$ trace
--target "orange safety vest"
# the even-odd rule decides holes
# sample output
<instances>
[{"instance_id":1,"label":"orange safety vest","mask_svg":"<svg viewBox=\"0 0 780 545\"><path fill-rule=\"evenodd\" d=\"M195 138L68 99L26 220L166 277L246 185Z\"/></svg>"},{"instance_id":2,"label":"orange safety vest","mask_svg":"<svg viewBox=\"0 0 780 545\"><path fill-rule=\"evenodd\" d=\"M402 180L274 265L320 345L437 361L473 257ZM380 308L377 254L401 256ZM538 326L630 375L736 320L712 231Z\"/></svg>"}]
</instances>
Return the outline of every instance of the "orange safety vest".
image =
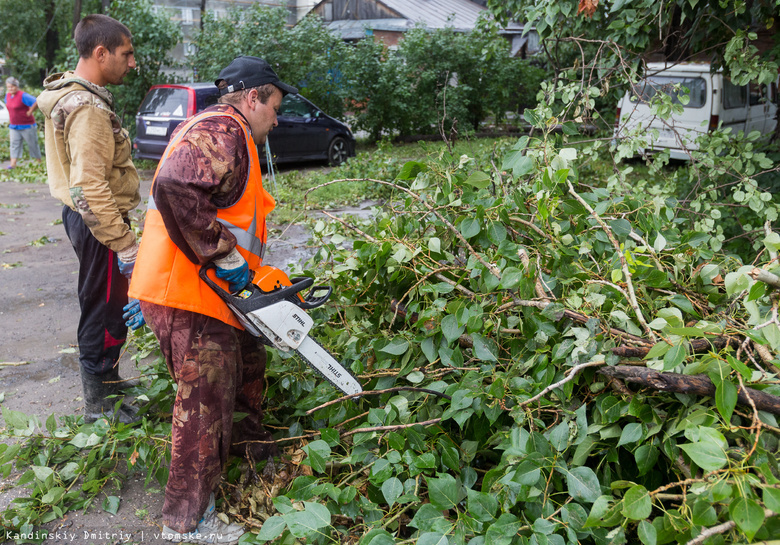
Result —
<instances>
[{"instance_id":1,"label":"orange safety vest","mask_svg":"<svg viewBox=\"0 0 780 545\"><path fill-rule=\"evenodd\" d=\"M204 112L190 118L167 147L158 166L152 185L142 239L129 290L129 297L162 305L208 315L240 329L244 329L227 306L212 289L201 280L198 274L201 265L191 262L169 237L161 215L156 208L153 197L154 185L164 163L186 134L195 124L204 119L219 116L232 118L239 124L244 132L250 160L246 187L239 201L230 207L218 209L217 220L236 236L238 250L246 260L252 271L260 267L267 238L266 217L275 207L275 200L262 186L261 171L257 151L245 122L237 116L224 112ZM217 278L217 283L227 290L229 283Z\"/></svg>"}]
</instances>

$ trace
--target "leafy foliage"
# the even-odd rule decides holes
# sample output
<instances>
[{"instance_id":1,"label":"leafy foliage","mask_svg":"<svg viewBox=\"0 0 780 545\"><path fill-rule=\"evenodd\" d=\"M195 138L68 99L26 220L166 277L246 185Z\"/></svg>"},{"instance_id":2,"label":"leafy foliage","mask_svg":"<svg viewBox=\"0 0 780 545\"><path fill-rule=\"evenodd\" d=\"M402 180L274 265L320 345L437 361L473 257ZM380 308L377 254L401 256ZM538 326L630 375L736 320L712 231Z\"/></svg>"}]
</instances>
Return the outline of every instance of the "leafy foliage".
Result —
<instances>
[{"instance_id":1,"label":"leafy foliage","mask_svg":"<svg viewBox=\"0 0 780 545\"><path fill-rule=\"evenodd\" d=\"M5 426L2 436L11 440L0 445L0 473L6 479L14 475L16 486L27 489L27 493L12 500L0 515L0 522L5 530L24 536L34 535L33 530L70 512L96 506L111 514L116 514L121 502L119 491L123 482L130 476L139 473L146 475L146 485L153 481L164 485L168 476L170 422L147 417L139 426L130 426L101 419L91 424L85 424L81 416L65 416L58 420L51 414L42 425L39 417L1 408ZM145 414L152 407L163 413L170 411L173 388L164 361L158 358L143 369L149 380L148 387L130 392L146 404ZM139 350L135 357L141 360L160 347L148 329L145 335L137 334L136 343Z\"/></svg>"},{"instance_id":2,"label":"leafy foliage","mask_svg":"<svg viewBox=\"0 0 780 545\"><path fill-rule=\"evenodd\" d=\"M112 0L109 15L125 24L130 30L133 36L133 43L137 67L126 76L123 85L111 88L115 96L117 114L121 116L123 124L133 135L135 130L134 116L151 85L170 82L175 78L162 70L174 65L169 51L181 40L181 32L178 26L164 10L154 12L151 0Z\"/></svg>"},{"instance_id":3,"label":"leafy foliage","mask_svg":"<svg viewBox=\"0 0 780 545\"><path fill-rule=\"evenodd\" d=\"M500 36L496 24L485 21L473 32L466 34L447 29L416 28L407 32L396 52L373 40L363 40L354 46L345 43L325 28L316 16L310 15L290 29L286 25L288 12L282 8L270 8L255 3L250 9L231 9L227 17L217 19L207 16L199 38L195 66L199 78L206 81L215 79L220 70L238 55L257 55L269 61L282 79L296 83L302 94L338 118L348 111L355 116L355 128L368 131L374 141L384 135L432 134L444 130L449 132L456 119L460 122L459 130L473 130L489 114L502 122L508 110L517 109L519 103L530 103L544 71L524 61L510 57L508 42Z\"/></svg>"}]
</instances>

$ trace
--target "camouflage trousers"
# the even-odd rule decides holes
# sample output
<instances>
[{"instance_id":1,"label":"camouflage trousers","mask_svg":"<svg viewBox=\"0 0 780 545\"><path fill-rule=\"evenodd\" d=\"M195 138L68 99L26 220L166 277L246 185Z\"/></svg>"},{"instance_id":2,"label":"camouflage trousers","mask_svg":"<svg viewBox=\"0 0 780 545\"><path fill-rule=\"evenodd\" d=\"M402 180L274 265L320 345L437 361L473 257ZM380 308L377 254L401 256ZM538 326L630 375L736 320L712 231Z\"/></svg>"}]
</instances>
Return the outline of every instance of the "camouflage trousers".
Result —
<instances>
[{"instance_id":1,"label":"camouflage trousers","mask_svg":"<svg viewBox=\"0 0 780 545\"><path fill-rule=\"evenodd\" d=\"M174 531L184 533L195 529L207 506L210 494L217 488L229 453L244 453L248 441L270 441L272 436L262 428L262 408L266 354L264 346L253 336L208 316L145 302L140 302L144 317L159 341L170 373L178 385L172 420L172 456L163 509L163 523ZM278 453L274 445L254 443L250 451L256 462ZM233 411L247 413L246 417L234 424ZM231 448L231 436L242 442L240 449Z\"/></svg>"}]
</instances>

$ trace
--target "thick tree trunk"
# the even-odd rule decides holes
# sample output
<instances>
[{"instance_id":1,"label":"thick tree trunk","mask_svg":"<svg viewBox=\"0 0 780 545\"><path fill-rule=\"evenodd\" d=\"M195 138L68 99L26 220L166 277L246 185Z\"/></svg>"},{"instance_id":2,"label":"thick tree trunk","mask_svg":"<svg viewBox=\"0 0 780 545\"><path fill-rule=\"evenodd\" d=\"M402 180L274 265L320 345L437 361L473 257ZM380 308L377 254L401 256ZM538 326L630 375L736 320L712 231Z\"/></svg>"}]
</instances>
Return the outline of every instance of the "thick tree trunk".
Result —
<instances>
[{"instance_id":1,"label":"thick tree trunk","mask_svg":"<svg viewBox=\"0 0 780 545\"><path fill-rule=\"evenodd\" d=\"M200 27L201 33L203 30L204 18L206 11L206 6L207 0L201 0L200 7Z\"/></svg>"},{"instance_id":2,"label":"thick tree trunk","mask_svg":"<svg viewBox=\"0 0 780 545\"><path fill-rule=\"evenodd\" d=\"M78 23L81 19L82 5L82 0L74 0L73 16L72 23L72 35Z\"/></svg>"},{"instance_id":3,"label":"thick tree trunk","mask_svg":"<svg viewBox=\"0 0 780 545\"><path fill-rule=\"evenodd\" d=\"M55 62L56 53L59 47L59 33L53 20L56 12L55 0L50 0L46 3L45 10L45 15L47 27L46 35L45 58L46 74L54 66Z\"/></svg>"},{"instance_id":4,"label":"thick tree trunk","mask_svg":"<svg viewBox=\"0 0 780 545\"><path fill-rule=\"evenodd\" d=\"M691 394L703 396L715 396L716 387L709 378L703 375L686 375L656 371L645 367L620 365L612 367L605 366L598 369L597 373L622 380L626 383L631 383L657 390L676 393ZM757 409L775 414L780 414L780 397L749 388L740 388L738 394L738 404L750 407L748 396L753 400Z\"/></svg>"}]
</instances>

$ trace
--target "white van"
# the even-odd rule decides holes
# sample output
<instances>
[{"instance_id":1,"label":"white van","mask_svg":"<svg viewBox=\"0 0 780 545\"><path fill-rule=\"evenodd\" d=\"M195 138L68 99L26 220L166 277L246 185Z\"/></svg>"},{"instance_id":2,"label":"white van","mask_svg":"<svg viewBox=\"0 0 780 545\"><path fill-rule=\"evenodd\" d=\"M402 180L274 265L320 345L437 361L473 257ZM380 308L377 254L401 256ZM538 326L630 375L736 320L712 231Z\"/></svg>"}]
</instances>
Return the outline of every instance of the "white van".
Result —
<instances>
[{"instance_id":1,"label":"white van","mask_svg":"<svg viewBox=\"0 0 780 545\"><path fill-rule=\"evenodd\" d=\"M689 63L666 64L662 63L648 63L645 77L635 84L619 102L616 118L615 136L619 138L638 129L648 137L647 153L669 148L671 158L685 160L690 158L689 151L698 149L695 140L699 135L720 126L732 128L732 133L758 131L764 134L773 132L777 123L778 97L778 84L774 81L770 86L751 83L744 86L735 86L721 71L711 72L709 64ZM680 103L679 95L689 94L689 100L680 116L675 114L664 120L652 114L647 102L658 92L664 92L672 97L673 102ZM658 138L651 132L645 132L646 129L658 129Z\"/></svg>"}]
</instances>

